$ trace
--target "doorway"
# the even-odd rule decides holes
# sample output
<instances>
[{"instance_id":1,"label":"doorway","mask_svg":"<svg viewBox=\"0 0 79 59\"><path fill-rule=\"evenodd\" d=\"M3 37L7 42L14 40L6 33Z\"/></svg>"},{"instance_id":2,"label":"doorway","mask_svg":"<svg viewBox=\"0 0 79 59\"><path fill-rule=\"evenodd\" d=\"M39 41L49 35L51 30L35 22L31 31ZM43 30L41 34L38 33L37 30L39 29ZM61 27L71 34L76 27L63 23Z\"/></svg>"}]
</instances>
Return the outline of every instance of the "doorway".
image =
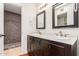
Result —
<instances>
[{"instance_id":1,"label":"doorway","mask_svg":"<svg viewBox=\"0 0 79 59\"><path fill-rule=\"evenodd\" d=\"M4 37L4 50L6 54L10 55L9 54L14 54L14 52L12 52L18 50L20 51L21 50L21 11L18 10L21 10L21 8L14 4L9 4L9 3L4 4L4 34L5 34L5 37ZM18 12L19 11L19 12ZM12 51L11 50L12 50ZM8 53L9 52L9 53Z\"/></svg>"}]
</instances>

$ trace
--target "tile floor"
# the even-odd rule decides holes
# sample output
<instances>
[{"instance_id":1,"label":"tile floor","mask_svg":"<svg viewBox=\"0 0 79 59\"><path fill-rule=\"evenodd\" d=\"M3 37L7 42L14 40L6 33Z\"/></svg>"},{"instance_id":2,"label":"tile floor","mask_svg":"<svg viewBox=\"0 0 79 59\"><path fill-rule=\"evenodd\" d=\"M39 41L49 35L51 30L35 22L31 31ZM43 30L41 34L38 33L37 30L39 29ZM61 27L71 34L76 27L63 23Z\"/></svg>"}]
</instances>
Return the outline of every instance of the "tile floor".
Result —
<instances>
[{"instance_id":1,"label":"tile floor","mask_svg":"<svg viewBox=\"0 0 79 59\"><path fill-rule=\"evenodd\" d=\"M17 48L8 49L4 51L4 55L7 56L18 56L24 54L21 50L21 47L15 47Z\"/></svg>"}]
</instances>

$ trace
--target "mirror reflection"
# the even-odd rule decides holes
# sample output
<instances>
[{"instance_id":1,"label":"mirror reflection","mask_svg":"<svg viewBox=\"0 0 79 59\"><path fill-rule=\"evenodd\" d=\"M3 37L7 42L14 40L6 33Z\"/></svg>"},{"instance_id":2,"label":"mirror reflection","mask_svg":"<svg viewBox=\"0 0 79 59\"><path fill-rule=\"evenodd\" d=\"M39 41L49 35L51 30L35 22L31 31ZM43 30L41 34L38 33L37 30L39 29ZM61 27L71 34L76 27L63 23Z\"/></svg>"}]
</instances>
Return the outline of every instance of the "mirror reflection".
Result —
<instances>
[{"instance_id":1,"label":"mirror reflection","mask_svg":"<svg viewBox=\"0 0 79 59\"><path fill-rule=\"evenodd\" d=\"M65 14L61 14L57 16L57 25L59 26L63 26L67 25L67 13L63 13Z\"/></svg>"},{"instance_id":2,"label":"mirror reflection","mask_svg":"<svg viewBox=\"0 0 79 59\"><path fill-rule=\"evenodd\" d=\"M63 4L65 3L61 4L63 3L58 3L54 5L53 8L53 16L54 14L53 21L53 28L66 27L78 27L78 15L77 4L75 3L69 3Z\"/></svg>"}]
</instances>

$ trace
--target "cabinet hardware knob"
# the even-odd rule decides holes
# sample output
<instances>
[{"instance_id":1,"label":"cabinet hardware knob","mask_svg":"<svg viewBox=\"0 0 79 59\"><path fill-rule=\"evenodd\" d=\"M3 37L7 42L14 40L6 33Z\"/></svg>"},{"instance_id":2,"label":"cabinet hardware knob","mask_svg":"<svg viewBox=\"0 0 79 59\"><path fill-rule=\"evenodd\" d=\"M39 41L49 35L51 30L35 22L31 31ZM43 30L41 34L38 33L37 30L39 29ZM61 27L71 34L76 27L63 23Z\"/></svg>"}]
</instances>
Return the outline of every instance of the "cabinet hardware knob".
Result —
<instances>
[{"instance_id":1,"label":"cabinet hardware knob","mask_svg":"<svg viewBox=\"0 0 79 59\"><path fill-rule=\"evenodd\" d=\"M51 46L48 47L51 48Z\"/></svg>"}]
</instances>

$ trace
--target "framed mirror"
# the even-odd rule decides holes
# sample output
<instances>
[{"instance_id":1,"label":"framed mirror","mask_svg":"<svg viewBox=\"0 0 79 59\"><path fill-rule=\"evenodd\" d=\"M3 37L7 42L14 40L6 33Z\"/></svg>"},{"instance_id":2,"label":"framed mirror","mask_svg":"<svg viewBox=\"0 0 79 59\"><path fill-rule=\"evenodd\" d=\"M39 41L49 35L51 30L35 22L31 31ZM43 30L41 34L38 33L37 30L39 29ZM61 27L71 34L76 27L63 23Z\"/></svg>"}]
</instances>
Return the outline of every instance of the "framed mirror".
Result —
<instances>
[{"instance_id":1,"label":"framed mirror","mask_svg":"<svg viewBox=\"0 0 79 59\"><path fill-rule=\"evenodd\" d=\"M53 28L57 28L68 27L78 27L78 15L77 4L75 3L57 3L53 6L52 11L53 9L53 17L52 15L53 19Z\"/></svg>"},{"instance_id":2,"label":"framed mirror","mask_svg":"<svg viewBox=\"0 0 79 59\"><path fill-rule=\"evenodd\" d=\"M43 11L39 13L36 15L36 29L45 29L45 13L46 15L45 11Z\"/></svg>"}]
</instances>

